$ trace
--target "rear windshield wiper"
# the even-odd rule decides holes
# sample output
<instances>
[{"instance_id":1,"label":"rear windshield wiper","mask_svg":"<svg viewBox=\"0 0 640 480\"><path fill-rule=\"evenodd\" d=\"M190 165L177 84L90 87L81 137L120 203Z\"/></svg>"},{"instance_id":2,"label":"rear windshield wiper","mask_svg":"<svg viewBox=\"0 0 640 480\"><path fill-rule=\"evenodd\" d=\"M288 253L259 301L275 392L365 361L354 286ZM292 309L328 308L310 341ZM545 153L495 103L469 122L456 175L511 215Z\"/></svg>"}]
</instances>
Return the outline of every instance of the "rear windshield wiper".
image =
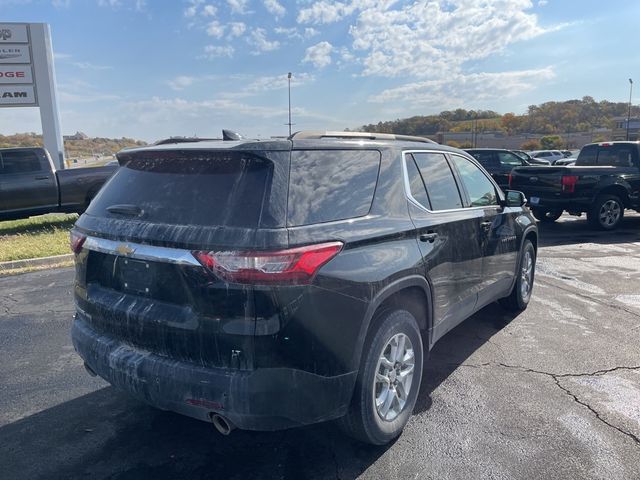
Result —
<instances>
[{"instance_id":1,"label":"rear windshield wiper","mask_svg":"<svg viewBox=\"0 0 640 480\"><path fill-rule=\"evenodd\" d=\"M139 217L144 214L144 210L138 206L129 204L119 204L117 205L112 205L106 208L109 213L122 215L126 216Z\"/></svg>"}]
</instances>

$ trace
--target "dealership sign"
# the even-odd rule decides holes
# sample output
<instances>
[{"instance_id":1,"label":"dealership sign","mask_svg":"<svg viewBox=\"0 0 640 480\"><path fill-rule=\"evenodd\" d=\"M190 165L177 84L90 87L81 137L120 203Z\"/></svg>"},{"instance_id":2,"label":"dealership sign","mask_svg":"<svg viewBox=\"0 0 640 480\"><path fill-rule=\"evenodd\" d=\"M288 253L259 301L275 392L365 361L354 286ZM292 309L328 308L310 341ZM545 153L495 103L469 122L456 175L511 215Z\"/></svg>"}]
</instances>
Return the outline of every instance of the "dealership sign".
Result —
<instances>
[{"instance_id":1,"label":"dealership sign","mask_svg":"<svg viewBox=\"0 0 640 480\"><path fill-rule=\"evenodd\" d=\"M57 101L57 92L53 66L53 54L50 30L48 24L38 23L21 24L17 23L0 23L0 107L39 107L44 145L54 159L59 168L64 168L64 150Z\"/></svg>"}]
</instances>

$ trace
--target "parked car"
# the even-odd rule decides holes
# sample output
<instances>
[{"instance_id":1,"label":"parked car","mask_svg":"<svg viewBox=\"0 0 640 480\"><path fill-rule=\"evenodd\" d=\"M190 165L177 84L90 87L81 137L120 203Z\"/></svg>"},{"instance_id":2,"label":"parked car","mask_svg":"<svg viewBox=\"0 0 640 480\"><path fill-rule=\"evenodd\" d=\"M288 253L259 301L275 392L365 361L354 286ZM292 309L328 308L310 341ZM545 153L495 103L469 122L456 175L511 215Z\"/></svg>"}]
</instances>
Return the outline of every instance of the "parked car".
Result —
<instances>
[{"instance_id":1,"label":"parked car","mask_svg":"<svg viewBox=\"0 0 640 480\"><path fill-rule=\"evenodd\" d=\"M543 159L549 161L551 165L554 165L557 160L564 159L565 157L561 151L555 150L540 150L531 152L531 156L535 158Z\"/></svg>"},{"instance_id":2,"label":"parked car","mask_svg":"<svg viewBox=\"0 0 640 480\"><path fill-rule=\"evenodd\" d=\"M625 209L640 210L640 142L623 142L592 143L583 147L574 166L556 166L544 168L534 167L522 167L513 169L510 186L525 193L535 216L542 221L555 221L565 210L574 215L580 215L585 212L590 223L595 227L606 230L611 230L618 227L623 218Z\"/></svg>"},{"instance_id":3,"label":"parked car","mask_svg":"<svg viewBox=\"0 0 640 480\"><path fill-rule=\"evenodd\" d=\"M37 148L8 148L0 149L0 220L23 218L33 215L55 212L83 212L105 182L118 167L77 168L57 171L46 149Z\"/></svg>"},{"instance_id":4,"label":"parked car","mask_svg":"<svg viewBox=\"0 0 640 480\"><path fill-rule=\"evenodd\" d=\"M521 150L510 150L524 160L527 164L532 165L550 165L550 161L539 158L535 158L531 156L528 152Z\"/></svg>"},{"instance_id":5,"label":"parked car","mask_svg":"<svg viewBox=\"0 0 640 480\"><path fill-rule=\"evenodd\" d=\"M536 224L520 192L503 192L479 164L465 152L415 137L346 132L300 133L287 140L260 141L243 139L156 145L119 152L120 168L79 219L70 235L76 262L75 297L77 312L70 335L88 370L147 403L210 422L226 435L233 429L274 430L339 418L345 431L366 443L385 444L401 433L417 400L426 354L442 336L480 308L498 299L508 309L525 310L532 293L538 236Z\"/></svg>"},{"instance_id":6,"label":"parked car","mask_svg":"<svg viewBox=\"0 0 640 480\"><path fill-rule=\"evenodd\" d=\"M473 156L484 168L489 173L502 189L508 189L509 183L509 176L513 168L517 166L525 166L529 164L519 156L509 150L503 149L476 148L474 149L465 149L465 151Z\"/></svg>"}]
</instances>

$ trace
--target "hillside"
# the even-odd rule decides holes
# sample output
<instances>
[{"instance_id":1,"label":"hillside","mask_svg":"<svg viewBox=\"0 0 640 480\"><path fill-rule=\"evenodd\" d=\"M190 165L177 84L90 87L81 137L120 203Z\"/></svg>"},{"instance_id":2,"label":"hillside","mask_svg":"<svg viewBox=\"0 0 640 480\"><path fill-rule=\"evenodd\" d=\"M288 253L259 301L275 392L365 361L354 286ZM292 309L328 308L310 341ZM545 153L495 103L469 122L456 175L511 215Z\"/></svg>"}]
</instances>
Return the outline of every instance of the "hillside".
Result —
<instances>
[{"instance_id":1,"label":"hillside","mask_svg":"<svg viewBox=\"0 0 640 480\"><path fill-rule=\"evenodd\" d=\"M518 115L511 113L499 114L492 111L478 111L459 109L452 111L444 111L436 115L417 116L361 126L362 131L414 135L433 135L439 132L455 132L470 131L474 129L473 122L477 119L476 129L480 131L501 131L511 135L523 133L542 134L547 135L591 131L598 128L612 128L614 117L627 116L628 104L623 102L595 101L592 97L586 96L579 100L572 100L557 102L550 102L529 106L526 114ZM631 115L636 116L640 115L640 107L633 105Z\"/></svg>"},{"instance_id":2,"label":"hillside","mask_svg":"<svg viewBox=\"0 0 640 480\"><path fill-rule=\"evenodd\" d=\"M128 138L113 139L99 138L89 138L70 140L64 140L66 155L68 159L110 155L117 152L122 149L128 147L145 145L145 142ZM43 146L42 136L34 133L24 133L6 136L0 134L0 148L11 147Z\"/></svg>"}]
</instances>

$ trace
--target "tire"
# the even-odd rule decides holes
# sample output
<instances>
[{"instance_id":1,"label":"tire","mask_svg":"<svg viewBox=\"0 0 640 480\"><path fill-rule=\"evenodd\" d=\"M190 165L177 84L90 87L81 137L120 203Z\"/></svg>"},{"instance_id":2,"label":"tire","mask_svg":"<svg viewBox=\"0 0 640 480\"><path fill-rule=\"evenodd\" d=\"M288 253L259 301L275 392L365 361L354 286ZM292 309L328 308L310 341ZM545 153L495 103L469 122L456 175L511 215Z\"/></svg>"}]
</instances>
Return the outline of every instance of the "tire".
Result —
<instances>
[{"instance_id":1,"label":"tire","mask_svg":"<svg viewBox=\"0 0 640 480\"><path fill-rule=\"evenodd\" d=\"M533 207L531 210L536 219L543 223L551 223L556 221L562 214L564 210L548 210L541 208Z\"/></svg>"},{"instance_id":2,"label":"tire","mask_svg":"<svg viewBox=\"0 0 640 480\"><path fill-rule=\"evenodd\" d=\"M339 425L345 433L363 442L375 445L385 445L400 435L411 415L419 392L423 367L423 352L422 337L415 318L412 314L404 310L383 311L372 320L373 329L368 336L364 347L359 371L353 397L347 414L339 420ZM404 339L404 365L398 366L397 358L393 368L382 362L382 357L394 360L394 345L397 350L401 339ZM397 374L398 371L407 373L411 369L411 374L404 375L404 383L400 380L403 376ZM409 347L413 353L413 366L409 368L411 361ZM387 404L386 399L392 400Z\"/></svg>"},{"instance_id":3,"label":"tire","mask_svg":"<svg viewBox=\"0 0 640 480\"><path fill-rule=\"evenodd\" d=\"M597 197L587 214L588 222L595 228L603 230L613 230L618 228L624 216L624 204L618 196L610 194L604 194Z\"/></svg>"},{"instance_id":4,"label":"tire","mask_svg":"<svg viewBox=\"0 0 640 480\"><path fill-rule=\"evenodd\" d=\"M531 241L525 240L520 256L516 273L516 280L512 289L509 295L499 300L500 305L507 310L519 312L526 309L530 300L534 284L536 253Z\"/></svg>"}]
</instances>

